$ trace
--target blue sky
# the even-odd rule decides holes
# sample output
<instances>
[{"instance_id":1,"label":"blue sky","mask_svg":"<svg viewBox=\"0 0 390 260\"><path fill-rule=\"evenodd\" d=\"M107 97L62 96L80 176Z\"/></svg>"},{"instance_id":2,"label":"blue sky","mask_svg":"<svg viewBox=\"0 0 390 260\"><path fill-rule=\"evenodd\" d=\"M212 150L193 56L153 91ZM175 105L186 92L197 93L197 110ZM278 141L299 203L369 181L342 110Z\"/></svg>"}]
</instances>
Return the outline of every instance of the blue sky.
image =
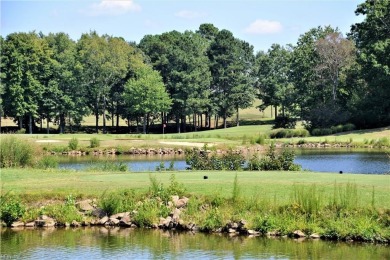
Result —
<instances>
[{"instance_id":1,"label":"blue sky","mask_svg":"<svg viewBox=\"0 0 390 260\"><path fill-rule=\"evenodd\" d=\"M338 27L343 34L347 33L353 23L360 22L363 18L354 14L356 7L364 0L272 0L219 0L121 0L117 1L109 0L102 1L80 0L25 1L1 0L1 34L4 38L9 34L15 32L41 31L45 34L52 32L65 32L76 41L81 35L94 29L100 34L106 34L122 37L128 41L140 41L145 34L159 34L173 30L183 31L188 30L196 31L201 23L211 23L220 29L229 29L236 37L248 42L253 45L256 51L262 50L266 51L273 43L278 43L283 45L296 43L299 36L314 27L329 25L333 27Z\"/></svg>"}]
</instances>

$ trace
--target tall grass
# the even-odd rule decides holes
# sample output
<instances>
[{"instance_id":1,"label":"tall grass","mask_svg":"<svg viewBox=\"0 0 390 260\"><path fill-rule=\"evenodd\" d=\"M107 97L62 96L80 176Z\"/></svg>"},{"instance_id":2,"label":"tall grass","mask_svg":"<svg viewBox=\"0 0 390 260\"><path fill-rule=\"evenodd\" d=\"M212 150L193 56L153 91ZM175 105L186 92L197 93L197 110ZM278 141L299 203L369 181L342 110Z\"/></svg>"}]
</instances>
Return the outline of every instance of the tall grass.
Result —
<instances>
[{"instance_id":1,"label":"tall grass","mask_svg":"<svg viewBox=\"0 0 390 260\"><path fill-rule=\"evenodd\" d=\"M0 164L1 168L16 167L22 167L33 166L40 150L38 146L33 143L29 142L25 140L12 135L1 138L0 147Z\"/></svg>"}]
</instances>

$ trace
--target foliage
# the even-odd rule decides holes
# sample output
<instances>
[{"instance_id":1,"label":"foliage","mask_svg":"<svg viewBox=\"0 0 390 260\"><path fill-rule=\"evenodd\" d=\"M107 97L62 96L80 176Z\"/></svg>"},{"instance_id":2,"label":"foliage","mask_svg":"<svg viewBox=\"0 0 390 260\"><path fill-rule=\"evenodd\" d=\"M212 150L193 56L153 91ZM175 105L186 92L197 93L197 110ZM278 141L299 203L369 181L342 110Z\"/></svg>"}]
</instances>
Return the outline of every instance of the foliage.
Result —
<instances>
[{"instance_id":1,"label":"foliage","mask_svg":"<svg viewBox=\"0 0 390 260\"><path fill-rule=\"evenodd\" d=\"M239 152L234 151L231 149L221 156L218 156L215 152L211 152L207 150L207 146L205 145L202 151L197 148L187 149L185 153L186 163L190 166L191 170L239 170L243 169L243 166L245 162L243 155Z\"/></svg>"},{"instance_id":2,"label":"foliage","mask_svg":"<svg viewBox=\"0 0 390 260\"><path fill-rule=\"evenodd\" d=\"M312 129L311 134L314 136L321 136L334 134L347 131L351 131L355 129L355 125L350 123L343 125L339 125L333 126L329 128L316 128Z\"/></svg>"},{"instance_id":3,"label":"foliage","mask_svg":"<svg viewBox=\"0 0 390 260\"><path fill-rule=\"evenodd\" d=\"M57 158L56 158L52 156L44 156L38 161L37 168L46 169L54 169L58 168L58 162Z\"/></svg>"},{"instance_id":4,"label":"foliage","mask_svg":"<svg viewBox=\"0 0 390 260\"><path fill-rule=\"evenodd\" d=\"M16 136L9 135L11 136L2 137L0 144L0 168L15 167L22 167L33 166L35 163L34 159L36 158L37 152L40 149L28 141L27 143L24 139L17 138Z\"/></svg>"},{"instance_id":5,"label":"foliage","mask_svg":"<svg viewBox=\"0 0 390 260\"><path fill-rule=\"evenodd\" d=\"M19 198L9 193L5 193L7 194L2 194L0 197L0 219L2 220L9 226L15 221L19 219L24 213L25 211L25 207L21 202Z\"/></svg>"},{"instance_id":6,"label":"foliage","mask_svg":"<svg viewBox=\"0 0 390 260\"><path fill-rule=\"evenodd\" d=\"M276 129L270 132L270 138L283 138L300 137L308 137L310 134L308 130L304 129Z\"/></svg>"},{"instance_id":7,"label":"foliage","mask_svg":"<svg viewBox=\"0 0 390 260\"><path fill-rule=\"evenodd\" d=\"M264 170L265 171L275 171L279 170L292 171L297 171L301 170L301 165L294 164L295 154L293 150L284 149L280 155L276 154L275 146L272 142L266 154L263 158L259 158L256 154L250 159L248 163L247 170L256 171Z\"/></svg>"},{"instance_id":8,"label":"foliage","mask_svg":"<svg viewBox=\"0 0 390 260\"><path fill-rule=\"evenodd\" d=\"M94 137L90 139L90 148L96 148L100 146L100 140L96 137Z\"/></svg>"},{"instance_id":9,"label":"foliage","mask_svg":"<svg viewBox=\"0 0 390 260\"><path fill-rule=\"evenodd\" d=\"M72 150L77 150L78 146L78 139L74 137L72 138L71 139L68 144L68 147Z\"/></svg>"},{"instance_id":10,"label":"foliage","mask_svg":"<svg viewBox=\"0 0 390 260\"><path fill-rule=\"evenodd\" d=\"M280 128L286 128L291 129L295 128L296 124L296 120L297 119L286 116L277 116L275 119L274 127L275 129Z\"/></svg>"},{"instance_id":11,"label":"foliage","mask_svg":"<svg viewBox=\"0 0 390 260\"><path fill-rule=\"evenodd\" d=\"M390 63L390 43L389 38L390 26L390 2L387 0L382 0L376 1L366 0L357 7L355 14L364 16L364 20L351 26L351 31L350 36L355 42L358 49L358 56L357 61L360 66L358 76L366 82L359 93L361 95L355 104L357 108L354 115L356 124L365 127L371 127L386 126L390 124L390 105L388 101L390 98L390 73L389 69Z\"/></svg>"}]
</instances>

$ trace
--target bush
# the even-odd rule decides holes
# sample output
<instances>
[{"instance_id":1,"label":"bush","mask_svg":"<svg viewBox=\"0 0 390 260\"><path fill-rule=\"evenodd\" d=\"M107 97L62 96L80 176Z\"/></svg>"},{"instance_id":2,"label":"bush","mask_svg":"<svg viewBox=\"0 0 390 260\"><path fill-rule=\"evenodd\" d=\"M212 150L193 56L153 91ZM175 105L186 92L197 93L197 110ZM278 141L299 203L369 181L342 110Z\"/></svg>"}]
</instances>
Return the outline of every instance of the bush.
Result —
<instances>
[{"instance_id":1,"label":"bush","mask_svg":"<svg viewBox=\"0 0 390 260\"><path fill-rule=\"evenodd\" d=\"M14 167L21 167L32 166L34 163L34 159L36 156L37 151L39 151L39 147L23 139L12 136L7 136L1 139L0 146L0 164L1 168Z\"/></svg>"},{"instance_id":2,"label":"bush","mask_svg":"<svg viewBox=\"0 0 390 260\"><path fill-rule=\"evenodd\" d=\"M50 156L45 156L39 161L37 167L43 169L53 169L58 168L58 161L56 157Z\"/></svg>"},{"instance_id":3,"label":"bush","mask_svg":"<svg viewBox=\"0 0 390 260\"><path fill-rule=\"evenodd\" d=\"M77 138L73 138L69 141L68 146L71 150L76 150L78 147L78 140Z\"/></svg>"},{"instance_id":4,"label":"bush","mask_svg":"<svg viewBox=\"0 0 390 260\"><path fill-rule=\"evenodd\" d=\"M113 162L105 161L104 162L96 164L94 164L94 166L88 168L87 170L92 171L114 172L117 171L126 172L128 169L127 165L121 162L117 163Z\"/></svg>"},{"instance_id":5,"label":"bush","mask_svg":"<svg viewBox=\"0 0 390 260\"><path fill-rule=\"evenodd\" d=\"M346 131L352 131L356 129L356 126L353 124L351 123L347 123L349 124L345 124L343 127L343 131L345 132Z\"/></svg>"},{"instance_id":6,"label":"bush","mask_svg":"<svg viewBox=\"0 0 390 260\"><path fill-rule=\"evenodd\" d=\"M305 129L275 129L277 130L273 130L270 135L270 138L283 138L300 137L306 137L310 135L308 131Z\"/></svg>"},{"instance_id":7,"label":"bush","mask_svg":"<svg viewBox=\"0 0 390 260\"><path fill-rule=\"evenodd\" d=\"M96 148L100 146L100 140L98 138L94 137L90 139L90 148Z\"/></svg>"},{"instance_id":8,"label":"bush","mask_svg":"<svg viewBox=\"0 0 390 260\"><path fill-rule=\"evenodd\" d=\"M20 202L18 198L14 196L7 193L8 194L1 195L0 198L0 219L2 220L9 226L15 221L19 219L24 213L25 209L24 205Z\"/></svg>"},{"instance_id":9,"label":"bush","mask_svg":"<svg viewBox=\"0 0 390 260\"><path fill-rule=\"evenodd\" d=\"M276 117L274 122L275 122L274 128L276 129L279 128L286 128L291 129L295 128L296 124L296 119L288 117L289 116L280 116Z\"/></svg>"},{"instance_id":10,"label":"bush","mask_svg":"<svg viewBox=\"0 0 390 260\"><path fill-rule=\"evenodd\" d=\"M247 170L263 170L267 171L278 170L293 171L297 171L301 170L301 166L294 163L295 155L294 151L290 150L284 149L280 155L276 154L276 152L274 144L271 144L268 151L267 150L266 156L260 159L255 155L249 160Z\"/></svg>"}]
</instances>

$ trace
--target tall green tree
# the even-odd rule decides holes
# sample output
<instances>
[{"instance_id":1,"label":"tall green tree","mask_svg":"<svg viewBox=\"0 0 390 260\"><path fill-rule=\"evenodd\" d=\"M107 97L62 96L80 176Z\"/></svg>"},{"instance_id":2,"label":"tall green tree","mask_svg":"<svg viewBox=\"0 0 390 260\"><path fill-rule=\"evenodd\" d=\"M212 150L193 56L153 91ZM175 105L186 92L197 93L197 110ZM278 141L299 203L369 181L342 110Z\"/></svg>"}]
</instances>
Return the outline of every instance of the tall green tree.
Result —
<instances>
[{"instance_id":1,"label":"tall green tree","mask_svg":"<svg viewBox=\"0 0 390 260\"><path fill-rule=\"evenodd\" d=\"M76 55L76 43L66 34L62 32L55 34L51 33L44 37L45 40L53 52L53 72L43 94L42 105L42 112L47 120L47 128L49 131L49 123L52 118L59 121L59 132L64 134L65 130L66 118L70 121L80 122L83 115L87 114L87 108L85 104L85 89L80 87L81 65L77 60Z\"/></svg>"},{"instance_id":2,"label":"tall green tree","mask_svg":"<svg viewBox=\"0 0 390 260\"><path fill-rule=\"evenodd\" d=\"M13 33L7 36L2 47L2 61L5 75L3 81L7 98L4 100L5 114L18 119L19 128L26 126L30 135L33 131L34 121L39 115L39 103L42 98L46 84L51 75L52 61L52 52L48 45L39 35L34 32L28 33Z\"/></svg>"},{"instance_id":3,"label":"tall green tree","mask_svg":"<svg viewBox=\"0 0 390 260\"><path fill-rule=\"evenodd\" d=\"M254 63L253 51L252 47L235 38L231 32L227 30L221 30L217 34L208 51L208 56L210 60L210 68L212 76L212 98L218 108L219 115L222 116L224 128L227 128L227 118L233 114L237 108L239 108L242 103L241 109L245 107L252 101L247 102L246 99L245 93L253 93L253 83L251 79L252 74L253 76L252 67Z\"/></svg>"},{"instance_id":4,"label":"tall green tree","mask_svg":"<svg viewBox=\"0 0 390 260\"><path fill-rule=\"evenodd\" d=\"M368 0L358 6L355 12L356 15L361 15L365 17L361 23L357 23L352 26L350 36L355 41L358 51L358 62L361 67L360 74L367 84L362 92L363 95L358 105L359 107L354 115L356 123L364 127L372 127L385 126L390 124L390 36L390 0Z\"/></svg>"},{"instance_id":5,"label":"tall green tree","mask_svg":"<svg viewBox=\"0 0 390 260\"><path fill-rule=\"evenodd\" d=\"M192 115L195 120L196 114L200 114L206 110L210 93L209 89L211 77L208 65L208 59L206 55L207 45L207 41L198 34L188 31L181 33L173 31L161 35L149 36L145 36L141 41L139 47L149 56L154 69L159 70L173 102L170 114L175 118L177 125L177 131L186 130L186 117ZM194 119L195 130L197 124Z\"/></svg>"},{"instance_id":6,"label":"tall green tree","mask_svg":"<svg viewBox=\"0 0 390 260\"><path fill-rule=\"evenodd\" d=\"M258 78L258 97L263 103L258 107L262 110L269 106L275 106L275 117L277 117L277 107L280 106L282 111L282 117L286 116L286 110L289 111L293 110L295 105L295 98L293 84L290 78L292 52L291 48L282 46L278 44L273 44L267 53L259 52L256 57L257 61L258 70L257 74Z\"/></svg>"},{"instance_id":7,"label":"tall green tree","mask_svg":"<svg viewBox=\"0 0 390 260\"><path fill-rule=\"evenodd\" d=\"M160 74L147 65L146 65L139 68L135 73L135 77L128 80L124 89L124 97L125 105L130 112L131 113L143 115L143 133L147 134L148 120L151 115L160 112L166 112L170 109L171 101L165 87Z\"/></svg>"},{"instance_id":8,"label":"tall green tree","mask_svg":"<svg viewBox=\"0 0 390 260\"><path fill-rule=\"evenodd\" d=\"M96 121L95 131L98 132L99 119L99 115L103 114L103 132L106 133L106 108L111 88L114 86L124 78L125 78L130 67L130 58L134 48L121 38L113 37L106 35L100 36L95 32L91 32L88 34L83 34L78 42L78 57L82 67L82 85L87 89L88 103L90 109L94 112Z\"/></svg>"}]
</instances>

